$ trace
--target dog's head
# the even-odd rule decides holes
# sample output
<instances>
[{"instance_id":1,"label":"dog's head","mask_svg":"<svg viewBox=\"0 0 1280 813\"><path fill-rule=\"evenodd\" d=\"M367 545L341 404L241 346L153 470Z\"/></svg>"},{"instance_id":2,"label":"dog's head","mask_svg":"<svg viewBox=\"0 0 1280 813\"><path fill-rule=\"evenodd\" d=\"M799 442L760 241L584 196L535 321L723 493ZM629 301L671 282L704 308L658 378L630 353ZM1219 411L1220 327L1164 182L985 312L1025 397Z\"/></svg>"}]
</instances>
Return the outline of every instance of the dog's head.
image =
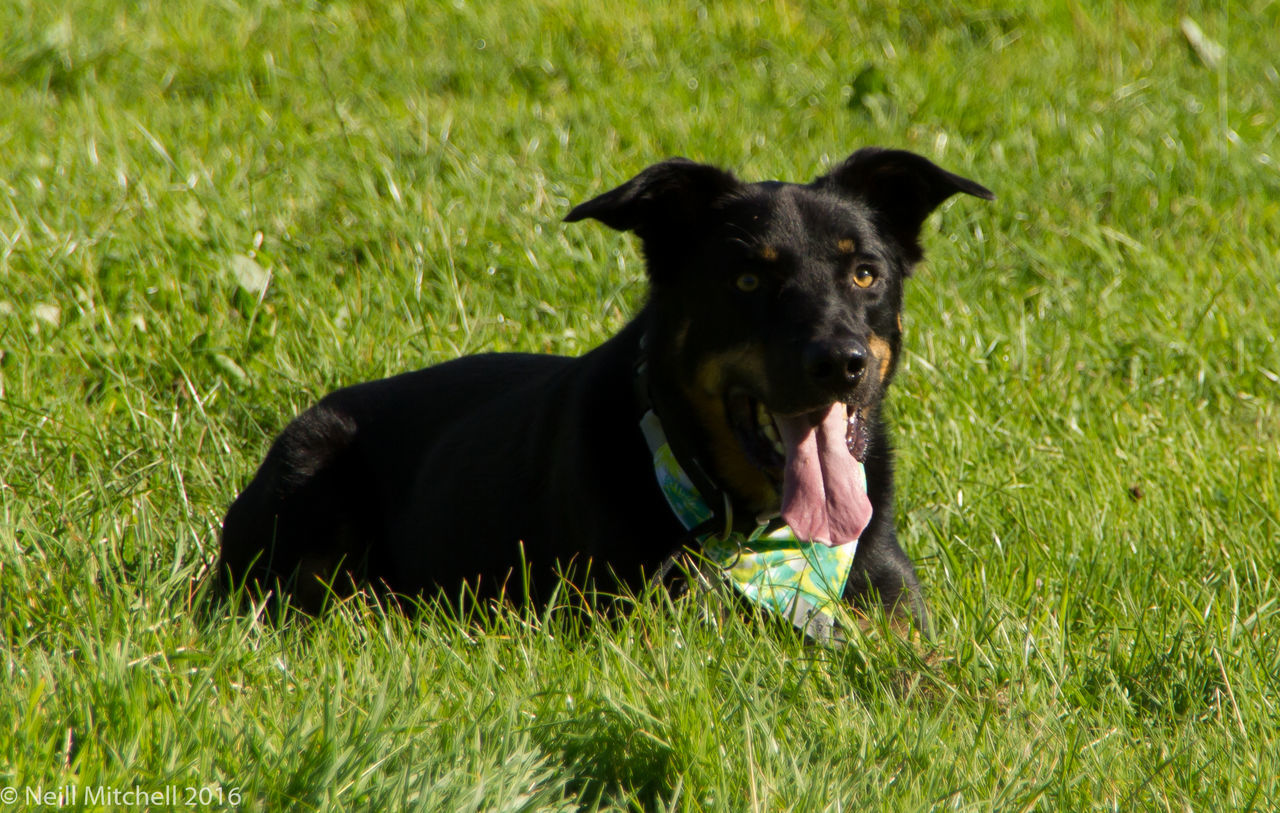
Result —
<instances>
[{"instance_id":1,"label":"dog's head","mask_svg":"<svg viewBox=\"0 0 1280 813\"><path fill-rule=\"evenodd\" d=\"M799 534L835 545L856 538L871 512L859 463L867 455L871 419L895 369L900 343L903 282L922 257L919 235L925 217L957 191L991 200L989 190L910 152L869 148L857 151L830 172L805 185L778 182L744 183L722 169L677 158L653 165L623 185L573 209L565 220L596 219L616 229L633 231L642 239L651 285L650 365L655 402L689 406L659 413L668 422L673 411L694 415L693 437L708 471L743 510L754 516L781 515Z\"/></svg>"}]
</instances>

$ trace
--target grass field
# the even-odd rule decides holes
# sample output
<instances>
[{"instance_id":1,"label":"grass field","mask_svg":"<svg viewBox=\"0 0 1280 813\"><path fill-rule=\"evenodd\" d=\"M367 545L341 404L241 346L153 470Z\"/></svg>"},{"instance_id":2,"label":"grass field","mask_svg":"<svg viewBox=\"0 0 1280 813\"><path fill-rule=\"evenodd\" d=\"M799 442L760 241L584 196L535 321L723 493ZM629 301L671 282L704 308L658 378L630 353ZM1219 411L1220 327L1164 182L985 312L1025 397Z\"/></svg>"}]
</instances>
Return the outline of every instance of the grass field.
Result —
<instances>
[{"instance_id":1,"label":"grass field","mask_svg":"<svg viewBox=\"0 0 1280 813\"><path fill-rule=\"evenodd\" d=\"M40 808L30 793L79 793L70 807L107 808L168 788L200 809L534 810L636 808L690 810L1271 810L1280 796L1280 64L1277 2L968 2L835 3L375 2L14 0L0 5L0 631L0 812ZM574 612L506 613L467 624L434 612L415 620L348 605L309 625L263 623L250 613L201 612L202 579L214 559L221 514L287 420L330 388L488 349L581 353L618 329L644 298L643 268L633 242L596 225L561 225L568 208L674 153L722 164L749 178L807 179L865 143L911 148L996 190L998 201L955 200L925 227L929 256L908 289L905 361L890 405L900 445L900 536L920 567L939 634L924 647L875 630L843 650L812 647L748 618L705 623L692 608L651 596L617 623L582 625Z\"/></svg>"}]
</instances>

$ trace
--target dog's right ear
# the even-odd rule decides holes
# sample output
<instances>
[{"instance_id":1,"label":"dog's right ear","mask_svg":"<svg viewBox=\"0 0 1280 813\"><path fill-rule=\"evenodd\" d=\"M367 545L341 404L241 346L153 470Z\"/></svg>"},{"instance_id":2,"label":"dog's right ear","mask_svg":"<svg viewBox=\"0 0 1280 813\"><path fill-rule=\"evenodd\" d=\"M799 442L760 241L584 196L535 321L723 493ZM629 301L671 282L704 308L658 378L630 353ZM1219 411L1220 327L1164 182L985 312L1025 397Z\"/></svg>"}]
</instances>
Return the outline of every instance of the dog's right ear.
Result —
<instances>
[{"instance_id":1,"label":"dog's right ear","mask_svg":"<svg viewBox=\"0 0 1280 813\"><path fill-rule=\"evenodd\" d=\"M963 193L988 200L994 200L994 194L982 185L942 169L924 157L908 151L869 147L857 151L826 175L815 180L814 185L861 199L879 214L887 231L894 236L904 251L908 264L913 265L923 257L918 234L925 218L944 201L956 193Z\"/></svg>"},{"instance_id":2,"label":"dog's right ear","mask_svg":"<svg viewBox=\"0 0 1280 813\"><path fill-rule=\"evenodd\" d=\"M666 237L679 237L688 230L697 228L714 202L740 186L740 182L729 172L683 158L672 158L650 166L621 186L577 206L564 218L566 222L575 222L587 218L593 218L617 230L633 231L647 243Z\"/></svg>"}]
</instances>

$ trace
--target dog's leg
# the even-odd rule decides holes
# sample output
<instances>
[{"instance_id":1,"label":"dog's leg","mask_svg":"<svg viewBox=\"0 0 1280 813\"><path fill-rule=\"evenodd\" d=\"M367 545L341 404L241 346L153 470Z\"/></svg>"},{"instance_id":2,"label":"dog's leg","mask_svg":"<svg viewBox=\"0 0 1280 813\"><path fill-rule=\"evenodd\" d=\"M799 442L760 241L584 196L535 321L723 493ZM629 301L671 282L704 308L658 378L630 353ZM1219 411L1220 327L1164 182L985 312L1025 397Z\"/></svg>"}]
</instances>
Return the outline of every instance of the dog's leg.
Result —
<instances>
[{"instance_id":1,"label":"dog's leg","mask_svg":"<svg viewBox=\"0 0 1280 813\"><path fill-rule=\"evenodd\" d=\"M854 558L843 598L854 606L867 609L880 605L889 619L905 620L909 618L919 632L926 637L933 637L922 590L912 563L897 542L891 517L888 522L875 522L864 534Z\"/></svg>"}]
</instances>

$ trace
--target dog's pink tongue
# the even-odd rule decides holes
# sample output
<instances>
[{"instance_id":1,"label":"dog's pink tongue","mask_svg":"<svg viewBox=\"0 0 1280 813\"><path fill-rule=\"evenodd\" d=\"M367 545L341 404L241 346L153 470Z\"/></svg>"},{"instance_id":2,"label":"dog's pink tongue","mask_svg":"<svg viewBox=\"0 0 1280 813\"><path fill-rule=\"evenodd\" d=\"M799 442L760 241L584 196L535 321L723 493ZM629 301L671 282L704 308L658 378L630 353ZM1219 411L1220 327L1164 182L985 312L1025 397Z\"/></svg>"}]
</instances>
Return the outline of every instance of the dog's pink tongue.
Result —
<instances>
[{"instance_id":1,"label":"dog's pink tongue","mask_svg":"<svg viewBox=\"0 0 1280 813\"><path fill-rule=\"evenodd\" d=\"M792 417L774 416L786 451L781 517L799 538L835 546L857 540L869 521L872 513L862 466L850 453L846 442L847 416L844 404L837 402L830 409Z\"/></svg>"}]
</instances>

